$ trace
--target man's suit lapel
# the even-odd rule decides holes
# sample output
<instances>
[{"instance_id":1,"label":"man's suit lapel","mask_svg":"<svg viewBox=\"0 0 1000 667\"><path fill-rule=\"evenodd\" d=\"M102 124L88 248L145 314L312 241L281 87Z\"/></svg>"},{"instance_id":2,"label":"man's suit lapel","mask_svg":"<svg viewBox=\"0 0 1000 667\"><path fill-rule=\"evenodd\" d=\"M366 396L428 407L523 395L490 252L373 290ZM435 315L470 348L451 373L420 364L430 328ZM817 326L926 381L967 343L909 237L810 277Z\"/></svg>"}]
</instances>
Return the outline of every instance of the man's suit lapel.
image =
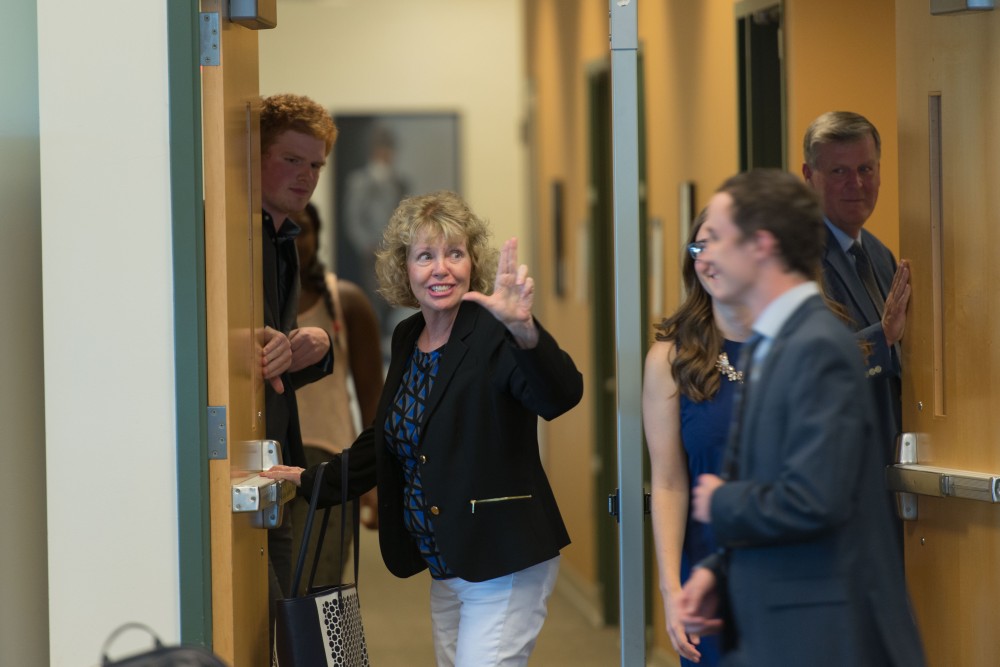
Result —
<instances>
[{"instance_id":1,"label":"man's suit lapel","mask_svg":"<svg viewBox=\"0 0 1000 667\"><path fill-rule=\"evenodd\" d=\"M826 308L820 296L812 296L797 308L783 325L767 351L765 358L759 362L758 368L755 372L755 379L746 387L745 408L742 412L742 424L739 425L738 470L746 471L752 444L747 438L756 432L762 413L761 407L768 392L774 384L774 368L780 361L786 343L805 319L817 308Z\"/></svg>"},{"instance_id":2,"label":"man's suit lapel","mask_svg":"<svg viewBox=\"0 0 1000 667\"><path fill-rule=\"evenodd\" d=\"M739 440L737 444L736 477L749 468L749 458L752 452L752 443L749 439L756 431L761 411L760 407L768 389L774 361L780 355L784 342L783 338L780 334L771 343L765 358L756 364L757 368L753 372L755 380L745 379L747 383L744 388L744 404L741 414L742 422L736 426Z\"/></svg>"},{"instance_id":3,"label":"man's suit lapel","mask_svg":"<svg viewBox=\"0 0 1000 667\"><path fill-rule=\"evenodd\" d=\"M863 246L867 251L878 286L883 296L887 296L895 273L895 262L888 250L868 230L862 229L861 233Z\"/></svg>"},{"instance_id":4,"label":"man's suit lapel","mask_svg":"<svg viewBox=\"0 0 1000 667\"><path fill-rule=\"evenodd\" d=\"M846 304L851 312L861 313L864 321L855 323L859 328L863 328L866 324L880 321L881 317L865 290L864 286L846 253L841 249L837 240L831 231L827 229L828 238L823 259L824 263L829 269L827 273L828 279L832 281L837 281L840 285L831 285L835 293L839 292L848 296L852 303ZM885 293L885 288L879 280L880 287Z\"/></svg>"}]
</instances>

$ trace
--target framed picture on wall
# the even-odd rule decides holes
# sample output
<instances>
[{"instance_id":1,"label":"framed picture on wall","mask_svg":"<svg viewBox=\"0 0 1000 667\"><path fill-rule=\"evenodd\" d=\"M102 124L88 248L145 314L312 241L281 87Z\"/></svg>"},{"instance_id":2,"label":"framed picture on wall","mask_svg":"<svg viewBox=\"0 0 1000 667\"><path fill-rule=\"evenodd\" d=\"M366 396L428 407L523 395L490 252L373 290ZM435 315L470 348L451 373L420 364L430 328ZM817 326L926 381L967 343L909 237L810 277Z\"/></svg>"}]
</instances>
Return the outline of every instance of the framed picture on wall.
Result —
<instances>
[{"instance_id":1,"label":"framed picture on wall","mask_svg":"<svg viewBox=\"0 0 1000 667\"><path fill-rule=\"evenodd\" d=\"M374 267L374 253L381 241L384 229L397 205L405 197L445 189L461 193L460 170L460 120L457 113L334 113L333 118L340 132L332 154L334 224L332 264L338 276L357 283L368 295L380 321L383 353L387 356L392 332L397 323L414 312L404 308L391 308L378 293Z\"/></svg>"},{"instance_id":2,"label":"framed picture on wall","mask_svg":"<svg viewBox=\"0 0 1000 667\"><path fill-rule=\"evenodd\" d=\"M687 252L686 247L687 241L691 232L693 222L696 215L694 210L695 192L695 184L691 181L682 181L678 187L678 218L679 246L684 254ZM680 281L680 300L682 301L686 297L683 281Z\"/></svg>"},{"instance_id":3,"label":"framed picture on wall","mask_svg":"<svg viewBox=\"0 0 1000 667\"><path fill-rule=\"evenodd\" d=\"M564 218L564 186L562 180L553 180L551 187L552 204L551 202L552 218L554 261L554 291L557 296L562 297L566 296L566 256Z\"/></svg>"}]
</instances>

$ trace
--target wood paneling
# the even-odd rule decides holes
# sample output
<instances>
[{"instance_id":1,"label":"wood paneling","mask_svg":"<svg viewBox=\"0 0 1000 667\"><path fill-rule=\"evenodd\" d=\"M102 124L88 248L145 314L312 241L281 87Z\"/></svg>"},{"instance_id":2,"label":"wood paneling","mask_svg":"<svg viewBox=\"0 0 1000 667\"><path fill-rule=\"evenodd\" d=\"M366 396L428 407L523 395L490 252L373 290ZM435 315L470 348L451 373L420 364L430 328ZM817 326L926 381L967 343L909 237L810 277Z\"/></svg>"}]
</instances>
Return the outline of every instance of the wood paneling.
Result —
<instances>
[{"instance_id":1,"label":"wood paneling","mask_svg":"<svg viewBox=\"0 0 1000 667\"><path fill-rule=\"evenodd\" d=\"M901 251L912 260L913 294L904 345L904 430L919 434L918 463L1000 475L1000 452L996 440L1000 427L1000 386L994 378L1000 365L1000 271L997 260L1000 195L995 187L1000 139L996 129L1000 56L995 46L1000 36L1000 12L932 17L922 3L898 3L897 20ZM905 525L908 581L932 667L996 665L1000 660L996 629L1000 617L995 602L1000 590L997 558L1000 553L1000 506L970 501L919 497L917 521ZM940 102L940 132L933 131L933 97ZM940 137L940 152L934 148L933 138Z\"/></svg>"}]
</instances>

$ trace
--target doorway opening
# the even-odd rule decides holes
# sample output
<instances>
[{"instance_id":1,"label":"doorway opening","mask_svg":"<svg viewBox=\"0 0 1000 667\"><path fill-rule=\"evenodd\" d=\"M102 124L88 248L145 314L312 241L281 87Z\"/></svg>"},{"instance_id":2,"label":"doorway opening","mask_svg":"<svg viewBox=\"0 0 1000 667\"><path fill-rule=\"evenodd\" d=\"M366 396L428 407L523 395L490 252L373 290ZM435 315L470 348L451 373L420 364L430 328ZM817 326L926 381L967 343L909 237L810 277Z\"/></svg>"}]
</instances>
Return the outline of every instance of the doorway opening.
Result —
<instances>
[{"instance_id":1,"label":"doorway opening","mask_svg":"<svg viewBox=\"0 0 1000 667\"><path fill-rule=\"evenodd\" d=\"M736 30L739 80L740 170L767 167L785 169L785 93L782 40L783 30L783 6L771 0L752 2L748 0L736 4Z\"/></svg>"}]
</instances>

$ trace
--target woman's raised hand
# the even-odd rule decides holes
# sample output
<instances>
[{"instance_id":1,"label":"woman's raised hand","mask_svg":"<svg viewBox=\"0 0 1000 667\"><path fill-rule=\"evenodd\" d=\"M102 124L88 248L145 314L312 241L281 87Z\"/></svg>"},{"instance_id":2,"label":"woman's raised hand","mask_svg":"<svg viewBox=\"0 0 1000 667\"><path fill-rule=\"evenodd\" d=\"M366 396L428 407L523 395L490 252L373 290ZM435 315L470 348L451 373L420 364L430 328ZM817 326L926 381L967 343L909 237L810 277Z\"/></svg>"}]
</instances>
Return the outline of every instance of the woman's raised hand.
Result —
<instances>
[{"instance_id":1,"label":"woman's raised hand","mask_svg":"<svg viewBox=\"0 0 1000 667\"><path fill-rule=\"evenodd\" d=\"M505 242L500 252L493 294L488 296L478 292L469 292L463 295L463 300L474 301L491 312L496 318L507 327L521 348L530 349L537 345L538 335L532 314L534 287L533 279L529 276L527 266L523 264L517 266L517 238L512 238Z\"/></svg>"}]
</instances>

